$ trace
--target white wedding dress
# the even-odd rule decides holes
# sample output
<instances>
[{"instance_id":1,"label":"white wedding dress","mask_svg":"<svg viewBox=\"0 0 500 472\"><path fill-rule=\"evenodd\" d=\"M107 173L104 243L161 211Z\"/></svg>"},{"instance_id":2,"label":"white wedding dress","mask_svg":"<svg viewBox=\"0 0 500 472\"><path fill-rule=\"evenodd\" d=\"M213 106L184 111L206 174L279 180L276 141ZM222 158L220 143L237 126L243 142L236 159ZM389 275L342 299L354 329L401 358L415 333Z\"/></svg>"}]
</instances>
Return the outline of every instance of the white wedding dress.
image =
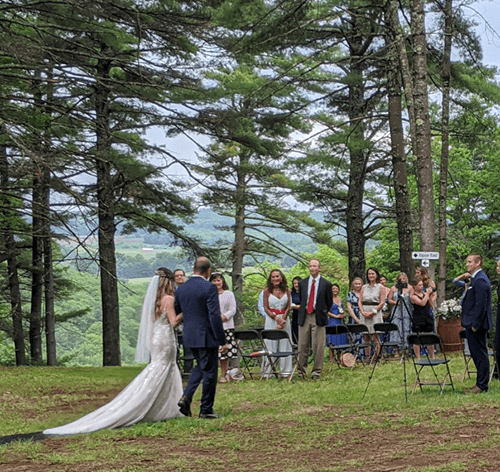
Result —
<instances>
[{"instance_id":1,"label":"white wedding dress","mask_svg":"<svg viewBox=\"0 0 500 472\"><path fill-rule=\"evenodd\" d=\"M183 393L181 375L176 363L176 353L177 349L175 333L168 320L165 312L152 325L152 334L150 346L151 362L132 382L109 403L73 422L59 427L48 429L42 432L47 435L68 435L88 433L107 428L116 428L128 426L142 422L154 422L183 416L179 411L177 404Z\"/></svg>"}]
</instances>

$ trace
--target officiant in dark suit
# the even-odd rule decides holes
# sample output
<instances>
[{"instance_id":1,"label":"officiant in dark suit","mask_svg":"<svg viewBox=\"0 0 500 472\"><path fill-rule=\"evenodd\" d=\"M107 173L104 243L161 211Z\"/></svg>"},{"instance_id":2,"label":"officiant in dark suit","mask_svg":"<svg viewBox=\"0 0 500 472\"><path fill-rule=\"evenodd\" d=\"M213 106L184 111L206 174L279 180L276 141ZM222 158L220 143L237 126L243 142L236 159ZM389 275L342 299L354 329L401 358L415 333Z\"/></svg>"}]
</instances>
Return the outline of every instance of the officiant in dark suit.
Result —
<instances>
[{"instance_id":1,"label":"officiant in dark suit","mask_svg":"<svg viewBox=\"0 0 500 472\"><path fill-rule=\"evenodd\" d=\"M314 361L311 377L314 379L319 379L322 371L324 360L326 341L326 326L328 323L328 312L333 303L332 298L332 283L320 276L321 268L320 262L316 259L309 260L309 268L310 276L304 279L299 282L299 290L301 303L298 312L299 338L299 373L304 377L307 372L309 352L312 346Z\"/></svg>"},{"instance_id":2,"label":"officiant in dark suit","mask_svg":"<svg viewBox=\"0 0 500 472\"><path fill-rule=\"evenodd\" d=\"M183 320L184 324L183 339L184 346L191 349L197 362L197 366L193 369L183 395L178 404L181 413L187 416L191 416L191 402L194 394L199 385L203 380L203 386L199 418L213 419L218 417L213 410L218 374L218 351L220 346L222 351L227 350L226 339L221 318L217 287L208 281L211 273L211 264L208 258L201 257L196 260L193 271L193 276L187 281L178 287L175 293L175 307L176 313L183 313Z\"/></svg>"},{"instance_id":3,"label":"officiant in dark suit","mask_svg":"<svg viewBox=\"0 0 500 472\"><path fill-rule=\"evenodd\" d=\"M477 254L470 254L467 258L467 270L471 275L471 282L467 290L462 303L462 325L466 330L466 338L468 342L470 352L477 371L476 385L472 388L466 391L466 393L475 394L488 391L489 375L489 361L487 341L487 331L493 327L492 312L492 291L490 281L482 269L483 259L481 255Z\"/></svg>"}]
</instances>

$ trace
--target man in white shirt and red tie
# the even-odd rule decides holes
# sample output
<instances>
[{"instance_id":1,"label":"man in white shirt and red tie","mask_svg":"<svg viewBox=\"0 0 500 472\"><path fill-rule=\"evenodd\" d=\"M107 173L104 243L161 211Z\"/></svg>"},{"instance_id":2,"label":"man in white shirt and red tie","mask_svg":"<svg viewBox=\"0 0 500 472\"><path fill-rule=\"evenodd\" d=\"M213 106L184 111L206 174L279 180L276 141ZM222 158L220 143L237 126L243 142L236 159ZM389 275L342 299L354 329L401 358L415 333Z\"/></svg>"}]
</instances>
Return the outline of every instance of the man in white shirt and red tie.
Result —
<instances>
[{"instance_id":1,"label":"man in white shirt and red tie","mask_svg":"<svg viewBox=\"0 0 500 472\"><path fill-rule=\"evenodd\" d=\"M328 323L328 312L333 303L332 298L332 283L320 276L321 266L319 260L312 258L309 262L309 268L310 276L304 279L299 282L299 289L301 304L298 313L299 337L299 373L304 377L307 372L309 352L312 346L314 361L311 377L314 379L319 379L322 371L324 360L326 341L326 326Z\"/></svg>"}]
</instances>

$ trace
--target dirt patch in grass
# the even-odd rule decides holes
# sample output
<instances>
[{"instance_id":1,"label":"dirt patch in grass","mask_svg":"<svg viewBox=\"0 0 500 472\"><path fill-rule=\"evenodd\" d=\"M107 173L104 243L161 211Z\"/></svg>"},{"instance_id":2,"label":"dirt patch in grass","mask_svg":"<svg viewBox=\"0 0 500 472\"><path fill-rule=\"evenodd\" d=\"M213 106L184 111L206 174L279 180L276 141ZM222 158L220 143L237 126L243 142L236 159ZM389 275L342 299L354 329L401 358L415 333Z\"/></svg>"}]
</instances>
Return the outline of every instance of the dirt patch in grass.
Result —
<instances>
[{"instance_id":1,"label":"dirt patch in grass","mask_svg":"<svg viewBox=\"0 0 500 472\"><path fill-rule=\"evenodd\" d=\"M450 470L475 470L497 472L500 468L498 409L494 407L453 409L435 412L435 421L431 417L411 423L396 414L388 415L376 414L369 418L358 414L337 416L330 409L328 418L322 408L312 408L308 413L308 421L319 426L309 434L315 435L312 441L298 438L293 432L299 426L293 421L268 420L264 424L240 426L237 420L230 421L220 420L220 431L210 432L201 430L193 432L192 440L181 442L168 437L119 438L107 440L105 447L118 448L126 446L116 459L65 464L50 461L50 456L70 456L74 450L73 442L79 438L51 439L43 442L43 451L39 451L33 460L26 451L7 452L2 459L1 472L35 472L60 471L87 472L101 470L188 470L198 472L228 470L237 472L256 471L276 472L297 470L357 472L361 470L378 471L394 471L417 470L432 466ZM346 434L321 434L321 430L334 426L336 422L345 427L346 422L352 426ZM238 444L213 444L218 434L226 438L234 438ZM128 446L144 452L140 454L126 452ZM250 441L251 447L244 449L245 441Z\"/></svg>"}]
</instances>

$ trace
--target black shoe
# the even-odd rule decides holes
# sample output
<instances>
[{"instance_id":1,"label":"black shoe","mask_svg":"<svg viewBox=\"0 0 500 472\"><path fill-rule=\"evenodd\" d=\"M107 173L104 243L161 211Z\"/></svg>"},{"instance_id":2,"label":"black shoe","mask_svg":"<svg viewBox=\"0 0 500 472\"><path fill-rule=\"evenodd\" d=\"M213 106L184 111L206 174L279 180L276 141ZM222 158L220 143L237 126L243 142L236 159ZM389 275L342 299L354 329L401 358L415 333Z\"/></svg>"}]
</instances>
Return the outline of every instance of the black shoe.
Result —
<instances>
[{"instance_id":1,"label":"black shoe","mask_svg":"<svg viewBox=\"0 0 500 472\"><path fill-rule=\"evenodd\" d=\"M311 379L314 380L319 380L320 378L320 374L315 373L311 375Z\"/></svg>"},{"instance_id":2,"label":"black shoe","mask_svg":"<svg viewBox=\"0 0 500 472\"><path fill-rule=\"evenodd\" d=\"M187 417L191 417L192 416L190 407L191 401L188 397L184 396L183 395L178 403L178 404L180 411L183 415Z\"/></svg>"},{"instance_id":3,"label":"black shoe","mask_svg":"<svg viewBox=\"0 0 500 472\"><path fill-rule=\"evenodd\" d=\"M213 413L209 413L201 414L199 416L200 419L217 419L221 417L216 413L214 411Z\"/></svg>"}]
</instances>

